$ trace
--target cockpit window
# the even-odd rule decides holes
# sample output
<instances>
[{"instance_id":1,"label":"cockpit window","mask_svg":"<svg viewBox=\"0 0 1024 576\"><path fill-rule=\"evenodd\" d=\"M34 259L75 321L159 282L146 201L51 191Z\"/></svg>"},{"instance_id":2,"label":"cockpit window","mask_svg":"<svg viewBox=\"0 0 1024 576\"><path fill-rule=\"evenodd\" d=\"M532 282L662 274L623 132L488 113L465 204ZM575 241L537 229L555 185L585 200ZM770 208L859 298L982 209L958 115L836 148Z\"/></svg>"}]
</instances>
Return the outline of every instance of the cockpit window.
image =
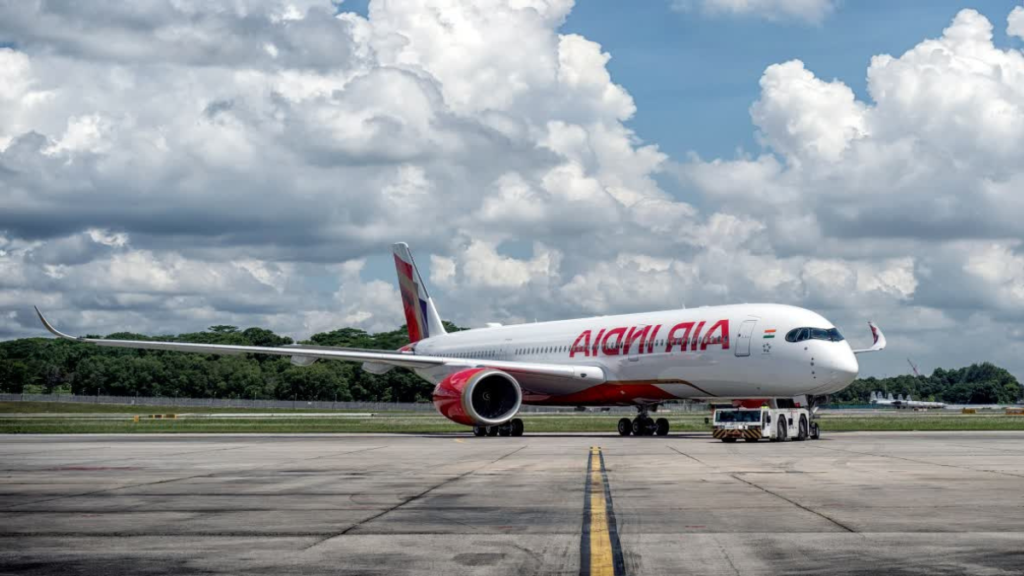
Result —
<instances>
[{"instance_id":1,"label":"cockpit window","mask_svg":"<svg viewBox=\"0 0 1024 576\"><path fill-rule=\"evenodd\" d=\"M785 339L789 342L798 342L806 340L809 338L809 328L797 328L792 330L787 334Z\"/></svg>"},{"instance_id":2,"label":"cockpit window","mask_svg":"<svg viewBox=\"0 0 1024 576\"><path fill-rule=\"evenodd\" d=\"M822 340L836 342L843 341L844 337L839 332L836 328L827 329L815 328L796 328L787 333L786 338L787 342L799 342L811 339Z\"/></svg>"}]
</instances>

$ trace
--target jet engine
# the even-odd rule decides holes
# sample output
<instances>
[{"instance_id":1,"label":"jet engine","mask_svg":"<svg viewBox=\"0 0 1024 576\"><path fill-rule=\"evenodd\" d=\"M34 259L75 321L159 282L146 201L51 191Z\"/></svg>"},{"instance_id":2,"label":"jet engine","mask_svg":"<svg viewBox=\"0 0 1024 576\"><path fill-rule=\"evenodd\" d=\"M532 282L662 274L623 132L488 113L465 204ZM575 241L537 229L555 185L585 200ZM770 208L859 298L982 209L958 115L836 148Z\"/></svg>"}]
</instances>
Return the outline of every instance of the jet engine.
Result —
<instances>
[{"instance_id":1,"label":"jet engine","mask_svg":"<svg viewBox=\"0 0 1024 576\"><path fill-rule=\"evenodd\" d=\"M522 394L519 384L511 375L498 370L486 368L472 368L457 372L447 377L436 386L433 395L433 401L437 410L448 419L460 424L476 426L497 426L507 423L516 415L520 408L522 400Z\"/></svg>"},{"instance_id":2,"label":"jet engine","mask_svg":"<svg viewBox=\"0 0 1024 576\"><path fill-rule=\"evenodd\" d=\"M313 364L318 360L314 357L295 355L289 356L291 364L302 367L307 367ZM284 345L285 348L299 348L303 345L297 344Z\"/></svg>"},{"instance_id":3,"label":"jet engine","mask_svg":"<svg viewBox=\"0 0 1024 576\"><path fill-rule=\"evenodd\" d=\"M313 357L303 356L298 356L294 355L290 357L291 364L302 367L306 367L311 365L317 361L317 358Z\"/></svg>"}]
</instances>

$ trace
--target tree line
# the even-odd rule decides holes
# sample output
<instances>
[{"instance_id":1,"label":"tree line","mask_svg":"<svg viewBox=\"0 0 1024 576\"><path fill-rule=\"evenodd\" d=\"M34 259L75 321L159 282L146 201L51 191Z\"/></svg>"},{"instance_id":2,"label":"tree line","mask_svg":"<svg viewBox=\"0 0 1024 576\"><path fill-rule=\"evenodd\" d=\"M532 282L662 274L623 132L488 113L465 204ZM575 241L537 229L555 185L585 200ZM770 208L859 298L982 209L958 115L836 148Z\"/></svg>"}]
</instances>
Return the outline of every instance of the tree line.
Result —
<instances>
[{"instance_id":1,"label":"tree line","mask_svg":"<svg viewBox=\"0 0 1024 576\"><path fill-rule=\"evenodd\" d=\"M375 375L361 370L357 362L319 361L308 367L294 366L287 357L256 354L227 356L103 347L69 340L40 338L0 341L0 392L132 396L341 401L414 402L430 400L432 386L408 370L397 368L383 375ZM107 335L106 339L172 341L276 347L294 344L292 339L258 327L241 330L235 326L217 325L203 332L155 337L123 332ZM372 334L356 328L347 328L316 334L302 344L322 346L393 350L410 343L405 326L394 331ZM462 329L446 322L446 331L457 331Z\"/></svg>"},{"instance_id":2,"label":"tree line","mask_svg":"<svg viewBox=\"0 0 1024 576\"><path fill-rule=\"evenodd\" d=\"M868 402L872 392L877 391L887 394L911 396L916 400L935 401L953 404L1019 404L1024 398L1024 389L1011 372L987 362L955 369L936 368L931 375L902 375L880 379L872 377L855 380L849 387L831 396L834 402L850 404Z\"/></svg>"},{"instance_id":3,"label":"tree line","mask_svg":"<svg viewBox=\"0 0 1024 576\"><path fill-rule=\"evenodd\" d=\"M256 354L225 356L101 347L73 341L43 338L30 338L0 342L0 392L102 395L340 401L414 402L429 401L433 387L406 369L397 368L381 376L362 371L358 363L322 360L307 367L294 366L287 357ZM988 362L957 369L937 369L929 376L904 375L880 379L872 377L856 380L851 386L832 396L832 401L845 404L867 403L872 392L912 395L915 399L956 403L1019 403L1024 395L1024 391L1013 374ZM198 333L153 337L130 333L112 333L105 338L172 341L261 346L284 346L293 343L292 339L258 327L244 329L220 324ZM352 327L316 334L302 344L370 349L395 350L409 343L405 325L397 330L373 334ZM446 321L446 329L450 332L462 329Z\"/></svg>"}]
</instances>

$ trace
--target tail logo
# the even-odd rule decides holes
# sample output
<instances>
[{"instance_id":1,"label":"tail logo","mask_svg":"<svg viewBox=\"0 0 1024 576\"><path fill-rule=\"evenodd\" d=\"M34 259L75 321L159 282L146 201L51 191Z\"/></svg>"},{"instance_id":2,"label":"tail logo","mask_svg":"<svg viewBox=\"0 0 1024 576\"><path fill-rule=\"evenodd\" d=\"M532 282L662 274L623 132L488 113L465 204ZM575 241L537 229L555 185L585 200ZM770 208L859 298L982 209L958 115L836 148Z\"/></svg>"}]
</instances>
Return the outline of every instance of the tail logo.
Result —
<instances>
[{"instance_id":1,"label":"tail logo","mask_svg":"<svg viewBox=\"0 0 1024 576\"><path fill-rule=\"evenodd\" d=\"M416 342L425 338L429 337L429 329L426 321L427 313L427 302L420 297L420 288L416 280L412 264L403 261L396 253L394 257L399 279L399 284L410 340Z\"/></svg>"}]
</instances>

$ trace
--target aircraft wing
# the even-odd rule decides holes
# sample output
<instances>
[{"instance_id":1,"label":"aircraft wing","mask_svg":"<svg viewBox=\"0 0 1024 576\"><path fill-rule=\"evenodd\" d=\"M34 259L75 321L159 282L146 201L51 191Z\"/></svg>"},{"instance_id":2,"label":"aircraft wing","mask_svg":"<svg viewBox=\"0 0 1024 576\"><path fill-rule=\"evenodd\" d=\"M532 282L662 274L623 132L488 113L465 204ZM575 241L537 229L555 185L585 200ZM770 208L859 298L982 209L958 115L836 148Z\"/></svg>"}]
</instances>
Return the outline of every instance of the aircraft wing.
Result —
<instances>
[{"instance_id":1,"label":"aircraft wing","mask_svg":"<svg viewBox=\"0 0 1024 576\"><path fill-rule=\"evenodd\" d=\"M604 383L604 370L598 367L505 361L488 359L454 358L415 355L407 352L322 347L301 345L282 347L270 347L135 340L121 340L75 337L61 332L52 326L36 306L35 311L46 329L59 338L88 343L100 346L225 355L254 354L285 356L303 359L341 360L415 369L450 367L454 369L485 366L507 371L545 376L570 378L597 383Z\"/></svg>"},{"instance_id":2,"label":"aircraft wing","mask_svg":"<svg viewBox=\"0 0 1024 576\"><path fill-rule=\"evenodd\" d=\"M886 347L886 338L882 332L873 322L869 321L868 323L873 335L873 344L870 348L853 350L854 354L859 354L880 351Z\"/></svg>"}]
</instances>

